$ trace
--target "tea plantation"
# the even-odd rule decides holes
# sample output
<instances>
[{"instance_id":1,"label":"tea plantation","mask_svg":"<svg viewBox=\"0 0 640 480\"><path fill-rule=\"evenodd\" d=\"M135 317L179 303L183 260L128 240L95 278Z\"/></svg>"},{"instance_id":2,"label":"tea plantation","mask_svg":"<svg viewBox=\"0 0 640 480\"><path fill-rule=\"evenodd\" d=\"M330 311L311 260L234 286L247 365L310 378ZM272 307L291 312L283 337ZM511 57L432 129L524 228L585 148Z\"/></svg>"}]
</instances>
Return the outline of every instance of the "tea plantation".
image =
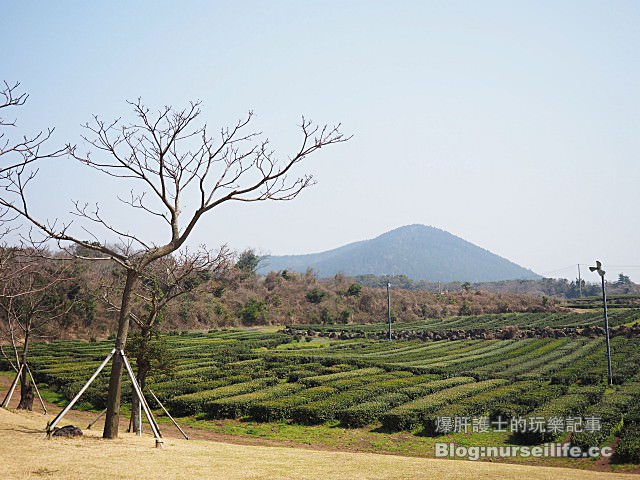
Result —
<instances>
[{"instance_id":1,"label":"tea plantation","mask_svg":"<svg viewBox=\"0 0 640 480\"><path fill-rule=\"evenodd\" d=\"M162 338L173 356L170 370L156 371L147 383L174 416L195 416L208 419L248 418L265 422L289 422L312 425L330 422L352 428L367 428L387 432L404 430L423 435L435 435L452 430L441 419L482 418L491 429L496 420L536 418L568 420L597 419L599 429L575 429L570 442L580 446L608 445L619 435L616 457L620 462L640 463L640 336L632 333L612 337L614 387L606 386L605 342L603 336L570 335L560 338L486 339L385 341L376 336L383 325L316 326L314 331L358 333L357 338L308 337L300 339L289 334L241 330L227 330L166 336ZM71 399L112 348L112 342L59 341L32 345L31 366L37 382ZM398 329L445 329L500 328L517 323L521 329L543 326L584 327L602 321L594 314L515 315L474 316L393 326ZM552 429L513 433L513 442L533 444L565 440L570 429ZM84 407L104 408L108 373L103 373L81 399ZM632 324L639 316L632 310L615 312L611 321L615 325ZM131 393L125 382L123 397L125 402ZM8 371L8 365L0 363L0 367Z\"/></svg>"}]
</instances>

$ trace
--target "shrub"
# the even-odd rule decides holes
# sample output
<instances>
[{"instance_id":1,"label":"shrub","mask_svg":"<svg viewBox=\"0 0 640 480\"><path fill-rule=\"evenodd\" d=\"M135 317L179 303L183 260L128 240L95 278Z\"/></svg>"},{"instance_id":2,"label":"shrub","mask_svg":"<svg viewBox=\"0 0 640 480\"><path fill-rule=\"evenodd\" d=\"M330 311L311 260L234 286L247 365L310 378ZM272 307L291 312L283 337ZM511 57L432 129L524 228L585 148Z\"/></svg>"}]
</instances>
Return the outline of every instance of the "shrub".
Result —
<instances>
[{"instance_id":1,"label":"shrub","mask_svg":"<svg viewBox=\"0 0 640 480\"><path fill-rule=\"evenodd\" d=\"M219 387L236 383L246 382L253 379L248 375L236 375L226 377L198 382L194 379L186 376L173 380L151 384L153 390L161 400L166 400L178 396L195 392L214 389Z\"/></svg>"},{"instance_id":2,"label":"shrub","mask_svg":"<svg viewBox=\"0 0 640 480\"><path fill-rule=\"evenodd\" d=\"M360 284L356 283L352 283L347 290L346 293L347 296L353 296L358 297L361 293L362 287Z\"/></svg>"},{"instance_id":3,"label":"shrub","mask_svg":"<svg viewBox=\"0 0 640 480\"><path fill-rule=\"evenodd\" d=\"M269 422L272 421L280 421L290 418L292 409L300 405L321 399L325 399L336 392L334 388L323 386L319 386L306 389L294 394L272 400L259 401L251 405L249 409L249 415L256 420Z\"/></svg>"},{"instance_id":4,"label":"shrub","mask_svg":"<svg viewBox=\"0 0 640 480\"><path fill-rule=\"evenodd\" d=\"M459 377L461 381L459 385L449 388L440 389L433 393L418 398L408 403L398 406L381 416L381 420L384 427L389 430L410 430L419 425L428 414L447 404L455 402L467 396L505 384L505 380L500 379L488 380L480 382L467 381L467 377Z\"/></svg>"},{"instance_id":5,"label":"shrub","mask_svg":"<svg viewBox=\"0 0 640 480\"><path fill-rule=\"evenodd\" d=\"M523 413L521 408L513 408L505 412L506 408L507 402L516 400L522 392L540 386L539 382L527 381L523 381L494 388L462 399L459 403L446 406L430 414L423 418L423 424L425 432L431 435L436 434L437 421L438 417L445 417L468 416L480 414L484 414L494 419L500 416L503 418L512 418Z\"/></svg>"},{"instance_id":6,"label":"shrub","mask_svg":"<svg viewBox=\"0 0 640 480\"><path fill-rule=\"evenodd\" d=\"M209 402L216 399L251 392L267 386L277 383L277 379L273 378L261 378L246 382L233 384L212 389L179 396L175 397L169 401L169 407L176 416L186 416L195 414L204 411L204 406Z\"/></svg>"},{"instance_id":7,"label":"shrub","mask_svg":"<svg viewBox=\"0 0 640 480\"><path fill-rule=\"evenodd\" d=\"M399 392L394 392L383 395L374 400L361 403L350 407L341 412L339 416L342 425L348 427L360 427L371 424L377 421L379 417L390 409L409 400L409 398L406 394Z\"/></svg>"},{"instance_id":8,"label":"shrub","mask_svg":"<svg viewBox=\"0 0 640 480\"><path fill-rule=\"evenodd\" d=\"M636 464L640 463L640 425L632 424L624 428L622 432L621 439L615 451L614 458L616 461Z\"/></svg>"},{"instance_id":9,"label":"shrub","mask_svg":"<svg viewBox=\"0 0 640 480\"><path fill-rule=\"evenodd\" d=\"M345 309L340 312L338 319L339 322L343 324L348 324L351 318L352 314L352 313L349 309Z\"/></svg>"},{"instance_id":10,"label":"shrub","mask_svg":"<svg viewBox=\"0 0 640 480\"><path fill-rule=\"evenodd\" d=\"M297 423L310 425L319 424L335 419L339 412L359 402L369 399L376 394L375 388L370 388L363 387L336 393L325 399L313 401L313 402L295 407L291 411L291 417L293 421Z\"/></svg>"},{"instance_id":11,"label":"shrub","mask_svg":"<svg viewBox=\"0 0 640 480\"><path fill-rule=\"evenodd\" d=\"M506 402L499 402L494 405L489 415L493 421L499 417L503 419L510 419L516 417L521 416L527 413L531 408L522 404Z\"/></svg>"},{"instance_id":12,"label":"shrub","mask_svg":"<svg viewBox=\"0 0 640 480\"><path fill-rule=\"evenodd\" d=\"M380 393L387 391L389 385L393 385L393 388L397 387L399 383L403 386L408 386L413 383L410 379L408 382L406 377L417 378L409 372L389 372L387 373L381 373L370 375L363 375L351 378L344 378L325 383L324 385L333 387L337 390L342 391L365 386L374 386L379 389Z\"/></svg>"},{"instance_id":13,"label":"shrub","mask_svg":"<svg viewBox=\"0 0 640 480\"><path fill-rule=\"evenodd\" d=\"M318 304L326 297L327 293L324 291L317 288L315 288L308 292L307 293L305 297L306 297L307 301L311 303Z\"/></svg>"},{"instance_id":14,"label":"shrub","mask_svg":"<svg viewBox=\"0 0 640 480\"><path fill-rule=\"evenodd\" d=\"M383 369L376 367L369 367L371 368L366 368L347 371L343 371L331 374L322 375L318 375L301 379L300 382L309 387L325 385L337 380L350 379L355 377L371 375L384 372Z\"/></svg>"},{"instance_id":15,"label":"shrub","mask_svg":"<svg viewBox=\"0 0 640 480\"><path fill-rule=\"evenodd\" d=\"M602 398L605 392L605 385L590 385L588 386L577 386L569 390L571 394L572 393L578 393L584 395L588 397L590 403L595 403L599 402Z\"/></svg>"},{"instance_id":16,"label":"shrub","mask_svg":"<svg viewBox=\"0 0 640 480\"><path fill-rule=\"evenodd\" d=\"M304 388L301 384L283 383L252 392L219 399L207 402L204 406L204 410L210 418L237 418L248 415L250 406L262 400L273 399L289 395L298 392Z\"/></svg>"},{"instance_id":17,"label":"shrub","mask_svg":"<svg viewBox=\"0 0 640 480\"><path fill-rule=\"evenodd\" d=\"M267 306L264 302L253 299L249 299L241 309L240 308L239 314L245 324L249 325L266 324L268 314L268 310Z\"/></svg>"},{"instance_id":18,"label":"shrub","mask_svg":"<svg viewBox=\"0 0 640 480\"><path fill-rule=\"evenodd\" d=\"M538 417L546 419L555 418L564 418L583 414L590 403L589 396L577 393L563 395L554 399L531 412L528 416L531 418ZM522 442L530 444L536 444L553 441L564 435L564 432L546 431L528 431L514 433L514 438Z\"/></svg>"},{"instance_id":19,"label":"shrub","mask_svg":"<svg viewBox=\"0 0 640 480\"><path fill-rule=\"evenodd\" d=\"M467 383L471 383L475 380L471 377L453 377L451 378L430 381L406 388L402 390L411 400L415 399L419 397L433 393L443 389Z\"/></svg>"},{"instance_id":20,"label":"shrub","mask_svg":"<svg viewBox=\"0 0 640 480\"><path fill-rule=\"evenodd\" d=\"M550 385L544 384L539 387L523 393L519 395L515 403L528 407L531 409L537 407L550 401L565 393L567 391L568 387L564 385Z\"/></svg>"},{"instance_id":21,"label":"shrub","mask_svg":"<svg viewBox=\"0 0 640 480\"><path fill-rule=\"evenodd\" d=\"M361 376L350 379L339 379L328 385L338 389L338 384L342 391L325 399L316 401L293 409L291 413L292 419L298 423L311 424L322 423L342 416L342 412L355 405L372 400L379 400L382 395L400 392L404 388L422 379L407 372L397 372L383 373L371 376ZM347 384L352 381L351 387Z\"/></svg>"}]
</instances>

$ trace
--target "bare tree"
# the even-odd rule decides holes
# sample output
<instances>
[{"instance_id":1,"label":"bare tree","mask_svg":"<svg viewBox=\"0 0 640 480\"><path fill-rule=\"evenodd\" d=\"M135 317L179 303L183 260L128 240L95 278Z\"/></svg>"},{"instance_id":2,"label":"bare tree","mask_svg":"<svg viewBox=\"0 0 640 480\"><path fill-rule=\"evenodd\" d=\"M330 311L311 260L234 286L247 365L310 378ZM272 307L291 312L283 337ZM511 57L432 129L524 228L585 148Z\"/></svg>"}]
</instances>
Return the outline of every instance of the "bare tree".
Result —
<instances>
[{"instance_id":1,"label":"bare tree","mask_svg":"<svg viewBox=\"0 0 640 480\"><path fill-rule=\"evenodd\" d=\"M56 151L45 153L41 152L41 148L46 141L50 138L53 133L54 129L50 128L31 136L22 135L18 141L12 141L5 133L6 128L16 127L16 120L4 117L3 113L11 108L21 106L25 104L28 98L27 94L18 92L20 83L10 84L4 81L0 89L0 157L2 161L0 164L0 175L14 168L25 165L40 159L60 156L66 153L67 148L63 148Z\"/></svg>"},{"instance_id":2,"label":"bare tree","mask_svg":"<svg viewBox=\"0 0 640 480\"><path fill-rule=\"evenodd\" d=\"M64 287L70 279L66 268L57 262L43 258L43 252L26 251L15 248L2 247L0 251L0 274L3 280L0 290L0 318L4 321L0 323L0 337L9 341L15 358L14 369L20 374L21 394L18 409L32 410L34 396L27 363L30 342L39 335L43 334L46 326L66 315L73 304L65 297Z\"/></svg>"},{"instance_id":3,"label":"bare tree","mask_svg":"<svg viewBox=\"0 0 640 480\"><path fill-rule=\"evenodd\" d=\"M30 136L22 135L19 140L12 140L7 133L13 128L17 127L16 120L5 116L10 110L24 105L28 98L28 94L19 92L20 82L10 84L4 80L0 88L0 181L5 180L8 174L12 169L24 166L37 160L57 157L65 154L68 148L63 148L55 151L43 153L40 149L53 133L53 127ZM15 218L8 209L0 209L0 238L9 234L12 229L9 225Z\"/></svg>"},{"instance_id":4,"label":"bare tree","mask_svg":"<svg viewBox=\"0 0 640 480\"><path fill-rule=\"evenodd\" d=\"M348 140L337 127L317 127L303 117L301 125L302 137L299 148L285 160L278 159L260 133L247 131L253 113L230 128L222 129L216 139L209 135L206 125L197 125L200 112L198 101L181 110L165 107L156 112L151 111L138 99L132 105L136 118L136 123L125 124L119 120L105 122L97 117L85 125L88 134L83 138L101 158L79 154L76 148L68 146L68 154L81 163L121 182L133 182L130 198L119 198L121 202L137 211L145 213L164 224L170 238L164 243L158 244L144 240L140 232L131 232L104 218L98 206L93 207L76 201L73 213L90 225L83 226L82 235L92 237L91 241L81 239L72 222L47 221L36 218L28 206L28 187L36 175L26 164L8 171L2 186L5 194L0 196L0 205L26 220L45 237L39 241L57 240L62 247L68 242L96 251L120 264L127 271L119 307L118 328L115 344L116 352L125 349L134 294L141 276L152 263L182 248L201 218L208 212L228 202L252 202L294 199L301 191L314 183L311 176L289 178L297 165L320 148ZM107 412L103 437L117 438L123 363L121 356L116 354L113 359L107 402ZM125 248L115 249L99 242L96 231L102 229L117 237ZM188 209L184 198L193 206Z\"/></svg>"},{"instance_id":5,"label":"bare tree","mask_svg":"<svg viewBox=\"0 0 640 480\"><path fill-rule=\"evenodd\" d=\"M153 338L156 333L165 309L169 304L185 294L193 294L205 291L208 287L226 276L231 267L232 254L225 246L216 253L210 252L204 246L193 253L186 249L175 255L169 255L160 259L154 263L142 274L136 290L132 304L131 320L139 330L139 335L133 338L133 346L130 341L127 346L128 353L135 356L137 369L136 379L143 391L154 363L165 364L167 354ZM115 279L114 283L104 288L103 300L116 311L120 310L117 298L121 298L122 282ZM132 395L131 427L137 432L141 421L137 396Z\"/></svg>"}]
</instances>

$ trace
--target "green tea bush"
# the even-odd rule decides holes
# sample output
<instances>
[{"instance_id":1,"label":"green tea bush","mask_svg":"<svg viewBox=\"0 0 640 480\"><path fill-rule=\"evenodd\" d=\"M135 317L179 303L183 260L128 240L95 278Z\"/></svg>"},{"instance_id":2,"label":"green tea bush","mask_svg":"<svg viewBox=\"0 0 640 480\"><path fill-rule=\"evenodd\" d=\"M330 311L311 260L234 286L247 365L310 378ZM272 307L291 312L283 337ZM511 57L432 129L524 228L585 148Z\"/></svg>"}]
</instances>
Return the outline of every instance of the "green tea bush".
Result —
<instances>
[{"instance_id":1,"label":"green tea bush","mask_svg":"<svg viewBox=\"0 0 640 480\"><path fill-rule=\"evenodd\" d=\"M297 393L276 399L260 401L251 405L249 409L249 415L256 420L268 422L273 421L281 421L291 418L293 409L301 405L315 401L327 398L336 393L336 389L326 386L310 387Z\"/></svg>"},{"instance_id":2,"label":"green tea bush","mask_svg":"<svg viewBox=\"0 0 640 480\"><path fill-rule=\"evenodd\" d=\"M515 401L522 392L541 386L540 382L526 381L505 385L464 398L457 403L445 406L432 413L425 416L422 421L424 432L430 435L437 435L437 421L439 417L473 416L478 415L487 416L494 419L500 415L504 418L511 418L515 416L512 411L508 417L503 415L504 411L504 405L511 401Z\"/></svg>"},{"instance_id":3,"label":"green tea bush","mask_svg":"<svg viewBox=\"0 0 640 480\"><path fill-rule=\"evenodd\" d=\"M402 390L402 393L406 394L411 400L415 399L419 397L433 393L443 389L452 387L458 385L474 382L474 377L452 377L446 379L434 380L408 387Z\"/></svg>"},{"instance_id":4,"label":"green tea bush","mask_svg":"<svg viewBox=\"0 0 640 480\"><path fill-rule=\"evenodd\" d=\"M615 449L614 460L621 463L631 463L636 464L640 463L640 425L634 423L628 426L625 426L622 432L620 441Z\"/></svg>"},{"instance_id":5,"label":"green tea bush","mask_svg":"<svg viewBox=\"0 0 640 480\"><path fill-rule=\"evenodd\" d=\"M479 382L465 383L453 387L440 390L394 408L380 417L384 427L388 430L410 430L418 426L429 414L446 405L460 400L470 395L491 389L505 384L507 380L499 379L492 379Z\"/></svg>"},{"instance_id":6,"label":"green tea bush","mask_svg":"<svg viewBox=\"0 0 640 480\"><path fill-rule=\"evenodd\" d=\"M349 379L361 376L368 376L384 372L383 368L373 367L360 369L347 371L343 371L335 373L303 378L299 382L309 387L320 386L329 384L338 380Z\"/></svg>"},{"instance_id":7,"label":"green tea bush","mask_svg":"<svg viewBox=\"0 0 640 480\"><path fill-rule=\"evenodd\" d=\"M255 391L270 385L277 383L277 379L273 377L256 379L246 382L233 384L212 389L179 396L173 398L168 402L169 409L177 416L186 416L195 414L203 411L206 404L213 400L221 398Z\"/></svg>"},{"instance_id":8,"label":"green tea bush","mask_svg":"<svg viewBox=\"0 0 640 480\"><path fill-rule=\"evenodd\" d=\"M303 389L303 385L293 383L282 383L252 392L218 399L206 402L203 408L208 417L217 419L224 418L238 418L248 415L250 406L262 400L273 399L286 396L297 392Z\"/></svg>"},{"instance_id":9,"label":"green tea bush","mask_svg":"<svg viewBox=\"0 0 640 480\"><path fill-rule=\"evenodd\" d=\"M390 409L409 400L408 396L400 392L396 392L383 395L372 400L357 404L347 408L341 412L338 416L343 426L353 428L360 427L372 424L378 421L379 417Z\"/></svg>"},{"instance_id":10,"label":"green tea bush","mask_svg":"<svg viewBox=\"0 0 640 480\"><path fill-rule=\"evenodd\" d=\"M529 413L528 417L532 418L537 417L546 419L555 418L563 418L582 415L591 403L587 395L576 393L564 395L554 399L542 406ZM514 438L522 443L532 444L536 444L558 440L562 436L567 435L563 432L558 432L547 429L533 432L529 428L527 431L514 433Z\"/></svg>"}]
</instances>

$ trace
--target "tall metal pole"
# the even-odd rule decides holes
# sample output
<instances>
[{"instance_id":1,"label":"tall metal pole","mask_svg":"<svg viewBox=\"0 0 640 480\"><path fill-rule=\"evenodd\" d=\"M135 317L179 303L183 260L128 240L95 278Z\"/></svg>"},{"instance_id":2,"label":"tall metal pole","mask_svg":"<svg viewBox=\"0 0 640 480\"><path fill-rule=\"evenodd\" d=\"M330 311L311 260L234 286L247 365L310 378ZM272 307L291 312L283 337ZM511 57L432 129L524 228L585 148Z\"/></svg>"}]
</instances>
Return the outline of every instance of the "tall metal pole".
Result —
<instances>
[{"instance_id":1,"label":"tall metal pole","mask_svg":"<svg viewBox=\"0 0 640 480\"><path fill-rule=\"evenodd\" d=\"M388 337L389 341L392 341L391 319L390 296L390 284L391 283L387 282L388 303Z\"/></svg>"},{"instance_id":2,"label":"tall metal pole","mask_svg":"<svg viewBox=\"0 0 640 480\"><path fill-rule=\"evenodd\" d=\"M582 284L581 277L580 264L578 264L578 276L579 294L579 298L582 298L582 287L581 282Z\"/></svg>"},{"instance_id":3,"label":"tall metal pole","mask_svg":"<svg viewBox=\"0 0 640 480\"><path fill-rule=\"evenodd\" d=\"M608 368L608 381L609 385L613 385L612 370L611 354L610 345L609 326L607 310L607 306L605 284L605 280L604 275L601 275L602 287L603 302L603 306L605 326L606 349Z\"/></svg>"}]
</instances>

